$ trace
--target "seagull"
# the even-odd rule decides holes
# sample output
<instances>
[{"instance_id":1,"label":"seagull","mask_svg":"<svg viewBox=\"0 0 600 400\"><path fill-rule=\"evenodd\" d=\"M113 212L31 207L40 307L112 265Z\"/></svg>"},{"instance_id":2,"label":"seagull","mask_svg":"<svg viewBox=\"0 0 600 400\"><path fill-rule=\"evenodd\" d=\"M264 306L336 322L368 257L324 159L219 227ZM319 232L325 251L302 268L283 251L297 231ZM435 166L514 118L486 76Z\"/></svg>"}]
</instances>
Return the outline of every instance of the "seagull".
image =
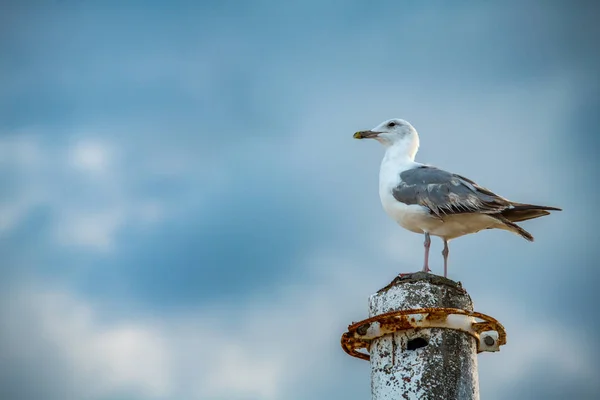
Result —
<instances>
[{"instance_id":1,"label":"seagull","mask_svg":"<svg viewBox=\"0 0 600 400\"><path fill-rule=\"evenodd\" d=\"M379 193L382 206L386 213L401 226L410 231L425 235L423 272L430 272L429 263L430 235L443 238L444 277L447 277L449 247L449 241L464 235L476 233L484 229L503 229L514 233L529 241L534 241L533 236L515 223L551 214L548 211L561 211L561 208L520 203L514 202L498 195L467 178L432 166L415 162L415 157L419 147L419 137L415 128L408 122L402 119L391 119L383 122L371 130L359 131L354 134L354 139L374 139L381 143L386 149L380 168L379 183Z\"/></svg>"}]
</instances>

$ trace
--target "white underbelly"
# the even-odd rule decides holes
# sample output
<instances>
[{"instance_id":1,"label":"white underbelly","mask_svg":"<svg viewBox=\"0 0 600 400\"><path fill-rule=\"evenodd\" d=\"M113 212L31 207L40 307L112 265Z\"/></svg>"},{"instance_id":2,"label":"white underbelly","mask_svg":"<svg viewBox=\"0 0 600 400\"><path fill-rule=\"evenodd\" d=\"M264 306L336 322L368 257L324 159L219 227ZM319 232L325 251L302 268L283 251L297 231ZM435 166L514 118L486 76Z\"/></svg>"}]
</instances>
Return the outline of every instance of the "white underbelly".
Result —
<instances>
[{"instance_id":1,"label":"white underbelly","mask_svg":"<svg viewBox=\"0 0 600 400\"><path fill-rule=\"evenodd\" d=\"M488 215L472 213L467 213L442 217L442 224L440 224L430 231L430 234L448 239L453 239L461 236L478 232L485 229L494 228L504 228L504 226L496 219Z\"/></svg>"}]
</instances>

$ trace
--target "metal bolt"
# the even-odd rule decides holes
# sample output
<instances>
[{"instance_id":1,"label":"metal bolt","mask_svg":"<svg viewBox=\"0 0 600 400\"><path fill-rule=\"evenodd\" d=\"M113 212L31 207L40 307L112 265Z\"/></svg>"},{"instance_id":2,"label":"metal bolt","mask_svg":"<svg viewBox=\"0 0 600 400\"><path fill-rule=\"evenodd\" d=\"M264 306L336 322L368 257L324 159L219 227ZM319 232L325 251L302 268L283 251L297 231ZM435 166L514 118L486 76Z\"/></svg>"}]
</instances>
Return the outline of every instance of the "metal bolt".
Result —
<instances>
[{"instance_id":1,"label":"metal bolt","mask_svg":"<svg viewBox=\"0 0 600 400\"><path fill-rule=\"evenodd\" d=\"M359 335L366 335L367 331L370 326L370 323L366 323L358 327L356 331Z\"/></svg>"},{"instance_id":2,"label":"metal bolt","mask_svg":"<svg viewBox=\"0 0 600 400\"><path fill-rule=\"evenodd\" d=\"M494 345L495 341L491 336L486 336L484 339L484 343L488 346L490 346Z\"/></svg>"}]
</instances>

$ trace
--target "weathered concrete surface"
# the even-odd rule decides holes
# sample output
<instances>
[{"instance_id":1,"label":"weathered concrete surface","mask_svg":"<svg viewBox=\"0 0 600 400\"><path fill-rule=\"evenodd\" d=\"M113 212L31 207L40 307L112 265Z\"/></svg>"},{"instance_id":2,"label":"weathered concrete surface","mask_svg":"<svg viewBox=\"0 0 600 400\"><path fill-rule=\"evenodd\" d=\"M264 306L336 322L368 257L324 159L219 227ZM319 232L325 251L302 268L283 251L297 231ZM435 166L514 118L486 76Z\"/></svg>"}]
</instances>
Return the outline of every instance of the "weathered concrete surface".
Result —
<instances>
[{"instance_id":1,"label":"weathered concrete surface","mask_svg":"<svg viewBox=\"0 0 600 400\"><path fill-rule=\"evenodd\" d=\"M447 329L434 328L430 329L415 329L390 334L375 340L370 347L372 400L423 399L447 400L460 399L472 400L479 399L477 364L477 344L473 337L465 333ZM442 277L421 272L395 278L392 283L370 297L369 302L370 317L393 311L432 307L444 307L457 308L472 311L473 305L469 295L458 283Z\"/></svg>"}]
</instances>

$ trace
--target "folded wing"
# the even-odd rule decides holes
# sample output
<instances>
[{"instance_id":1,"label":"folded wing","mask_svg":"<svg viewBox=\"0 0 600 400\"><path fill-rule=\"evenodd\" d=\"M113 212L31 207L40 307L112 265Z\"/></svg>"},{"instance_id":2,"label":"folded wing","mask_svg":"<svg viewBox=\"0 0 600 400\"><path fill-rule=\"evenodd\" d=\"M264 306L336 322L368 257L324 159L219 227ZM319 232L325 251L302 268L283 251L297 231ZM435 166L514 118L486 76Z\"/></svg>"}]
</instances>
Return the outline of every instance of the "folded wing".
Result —
<instances>
[{"instance_id":1,"label":"folded wing","mask_svg":"<svg viewBox=\"0 0 600 400\"><path fill-rule=\"evenodd\" d=\"M472 213L498 214L512 207L512 203L508 200L464 177L430 166L421 166L416 168L405 171L400 174L401 182L392 192L395 199L405 204L417 204L427 208L434 215L441 218L445 215Z\"/></svg>"}]
</instances>

